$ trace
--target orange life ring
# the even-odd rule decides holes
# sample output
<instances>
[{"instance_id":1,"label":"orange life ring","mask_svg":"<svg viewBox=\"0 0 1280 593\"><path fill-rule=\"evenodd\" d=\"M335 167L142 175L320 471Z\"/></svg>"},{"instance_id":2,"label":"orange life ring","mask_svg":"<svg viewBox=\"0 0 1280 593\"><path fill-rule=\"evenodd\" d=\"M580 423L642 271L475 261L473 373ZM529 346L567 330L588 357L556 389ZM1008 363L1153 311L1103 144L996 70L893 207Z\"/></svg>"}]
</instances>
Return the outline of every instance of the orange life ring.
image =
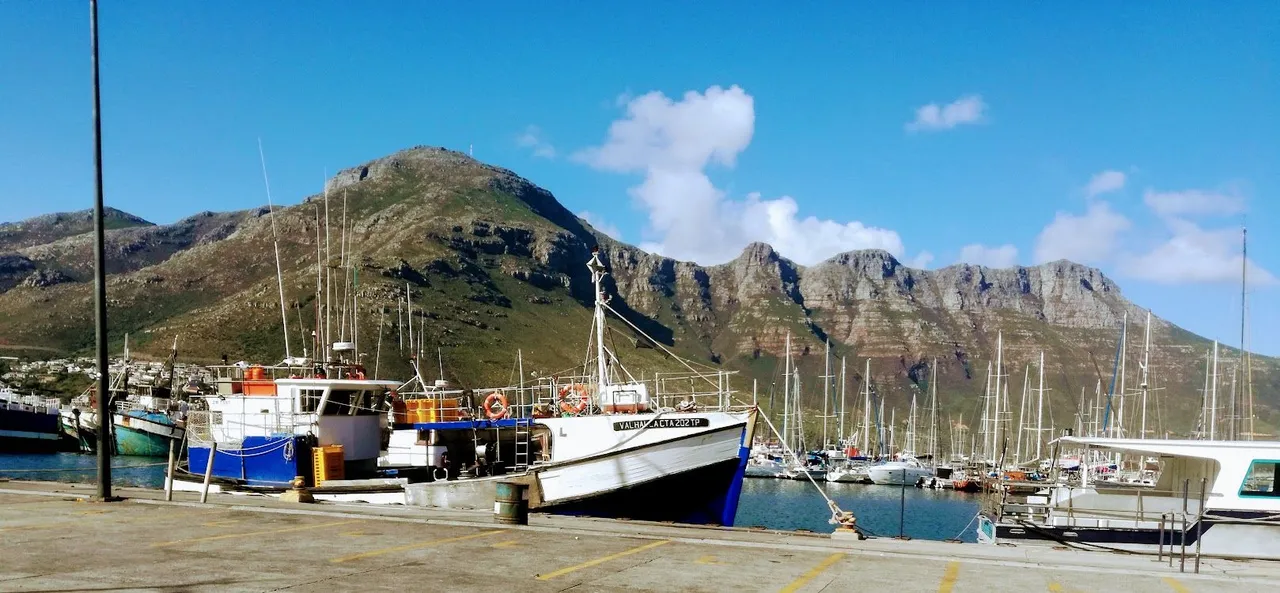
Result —
<instances>
[{"instance_id":1,"label":"orange life ring","mask_svg":"<svg viewBox=\"0 0 1280 593\"><path fill-rule=\"evenodd\" d=\"M497 420L505 417L509 414L508 401L505 395L499 392L492 392L486 398L483 403L483 409L486 416L491 420Z\"/></svg>"},{"instance_id":2,"label":"orange life ring","mask_svg":"<svg viewBox=\"0 0 1280 593\"><path fill-rule=\"evenodd\" d=\"M560 408L564 413L571 414L580 414L586 410L590 402L590 397L584 384L569 384L561 388L559 392ZM574 391L578 394L578 401L576 405L572 403Z\"/></svg>"}]
</instances>

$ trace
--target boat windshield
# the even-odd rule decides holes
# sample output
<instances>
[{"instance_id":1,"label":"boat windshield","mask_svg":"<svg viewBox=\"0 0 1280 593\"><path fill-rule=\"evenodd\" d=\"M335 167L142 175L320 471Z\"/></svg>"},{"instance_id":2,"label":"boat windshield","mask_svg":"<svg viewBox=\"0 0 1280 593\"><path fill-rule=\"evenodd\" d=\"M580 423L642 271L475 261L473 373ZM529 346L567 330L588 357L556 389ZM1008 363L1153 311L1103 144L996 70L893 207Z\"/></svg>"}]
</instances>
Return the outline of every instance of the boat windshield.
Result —
<instances>
[{"instance_id":1,"label":"boat windshield","mask_svg":"<svg viewBox=\"0 0 1280 593\"><path fill-rule=\"evenodd\" d=\"M383 396L384 390L376 392L368 390L355 390L335 389L330 392L326 405L320 414L327 416L345 415L349 416L372 415L386 413L381 407L381 402L385 400Z\"/></svg>"}]
</instances>

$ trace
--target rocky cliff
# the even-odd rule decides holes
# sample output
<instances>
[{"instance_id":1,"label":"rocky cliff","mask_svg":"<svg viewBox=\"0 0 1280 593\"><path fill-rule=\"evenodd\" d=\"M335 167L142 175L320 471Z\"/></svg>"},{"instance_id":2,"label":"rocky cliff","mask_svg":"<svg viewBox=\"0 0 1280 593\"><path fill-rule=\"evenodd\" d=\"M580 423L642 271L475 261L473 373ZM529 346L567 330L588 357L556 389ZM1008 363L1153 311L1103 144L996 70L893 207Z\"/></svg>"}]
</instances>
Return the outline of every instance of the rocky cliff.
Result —
<instances>
[{"instance_id":1,"label":"rocky cliff","mask_svg":"<svg viewBox=\"0 0 1280 593\"><path fill-rule=\"evenodd\" d=\"M972 423L1000 332L1015 402L1021 389L1019 374L1044 351L1056 426L1073 424L1082 399L1110 381L1119 333L1126 315L1137 336L1146 314L1098 270L1065 261L1007 269L960 265L931 270L909 269L883 250L844 252L814 266L798 266L765 244L749 244L738 258L718 266L700 266L651 254L601 235L561 205L550 193L511 172L448 150L419 146L343 170L318 194L276 211L293 354L314 346L310 332L320 325L359 339L384 375L408 373L407 323L428 337L423 355L439 347L447 376L464 384L510 383L517 349L534 374L554 374L581 363L590 321L590 278L584 265L591 248L599 244L611 270L606 289L616 295L612 307L651 337L692 359L741 371L761 384L759 398L777 392L784 343L790 335L810 406L820 407L822 354L828 342L835 358L849 357L848 390L854 394L866 380L905 416L910 395L926 388L927 370L936 358L944 413ZM110 313L117 335L129 330L136 350L161 352L180 333L185 356L276 359L284 354L269 214L266 209L202 214L162 227L122 213L108 237ZM0 345L83 350L92 338L89 282L91 245L79 212L0 226ZM1186 433L1199 406L1206 342L1156 317L1151 372L1160 388L1161 429ZM611 344L644 371L670 362L620 322L610 329ZM1276 402L1275 360L1255 359L1255 387L1268 420ZM356 310L320 309L317 304L336 300L316 287L317 278L333 280ZM415 305L409 322L401 298L407 293ZM871 358L871 377L863 377L864 359ZM1130 339L1130 356L1136 356L1142 344Z\"/></svg>"}]
</instances>

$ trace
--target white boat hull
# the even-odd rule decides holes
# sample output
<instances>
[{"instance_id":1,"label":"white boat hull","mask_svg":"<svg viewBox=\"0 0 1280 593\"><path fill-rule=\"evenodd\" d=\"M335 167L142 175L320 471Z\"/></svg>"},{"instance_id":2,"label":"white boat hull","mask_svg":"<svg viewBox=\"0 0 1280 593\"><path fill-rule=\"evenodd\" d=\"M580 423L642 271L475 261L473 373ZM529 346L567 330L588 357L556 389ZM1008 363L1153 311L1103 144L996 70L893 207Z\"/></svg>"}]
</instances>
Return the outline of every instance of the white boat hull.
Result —
<instances>
[{"instance_id":1,"label":"white boat hull","mask_svg":"<svg viewBox=\"0 0 1280 593\"><path fill-rule=\"evenodd\" d=\"M913 485L921 478L933 477L933 470L923 467L896 467L874 466L867 469L867 474L873 483L880 485Z\"/></svg>"}]
</instances>

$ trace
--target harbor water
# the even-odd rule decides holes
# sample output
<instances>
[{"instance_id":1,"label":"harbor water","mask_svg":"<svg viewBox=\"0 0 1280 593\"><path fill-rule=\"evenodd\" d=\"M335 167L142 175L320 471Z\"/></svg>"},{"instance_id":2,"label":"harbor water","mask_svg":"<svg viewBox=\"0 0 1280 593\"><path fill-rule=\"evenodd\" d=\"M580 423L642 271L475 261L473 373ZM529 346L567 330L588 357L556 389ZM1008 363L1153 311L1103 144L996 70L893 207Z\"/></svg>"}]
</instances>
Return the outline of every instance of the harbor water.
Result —
<instances>
[{"instance_id":1,"label":"harbor water","mask_svg":"<svg viewBox=\"0 0 1280 593\"><path fill-rule=\"evenodd\" d=\"M884 537L899 536L901 526L903 535L915 539L975 541L975 532L971 523L980 508L977 496L953 491L842 483L818 484L842 509L854 512L860 526L872 534ZM829 523L826 502L809 481L747 478L744 483L735 524L742 527L756 526L779 530L805 530L822 533L831 532L835 527ZM38 455L0 454L0 478L65 482L93 482L96 478L96 456L76 453ZM162 489L165 458L117 457L112 460L114 485Z\"/></svg>"}]
</instances>

